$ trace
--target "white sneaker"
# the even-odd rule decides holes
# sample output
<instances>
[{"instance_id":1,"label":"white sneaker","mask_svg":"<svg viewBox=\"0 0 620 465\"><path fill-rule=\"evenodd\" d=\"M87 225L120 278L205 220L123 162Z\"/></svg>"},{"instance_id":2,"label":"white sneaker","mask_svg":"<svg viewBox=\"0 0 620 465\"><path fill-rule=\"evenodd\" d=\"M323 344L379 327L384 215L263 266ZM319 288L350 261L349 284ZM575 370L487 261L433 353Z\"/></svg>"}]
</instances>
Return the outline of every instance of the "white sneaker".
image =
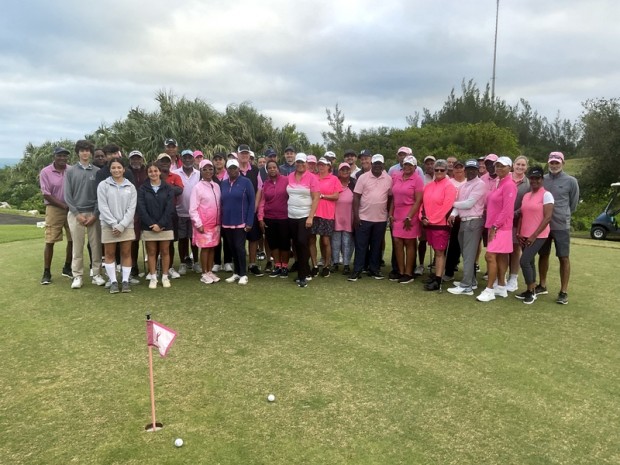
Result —
<instances>
[{"instance_id":1,"label":"white sneaker","mask_svg":"<svg viewBox=\"0 0 620 465\"><path fill-rule=\"evenodd\" d=\"M323 258L320 258L318 263L317 266L320 267L324 266L324 262Z\"/></svg>"},{"instance_id":2,"label":"white sneaker","mask_svg":"<svg viewBox=\"0 0 620 465\"><path fill-rule=\"evenodd\" d=\"M509 292L515 292L518 288L518 280L516 279L509 279L506 285L506 290Z\"/></svg>"},{"instance_id":3,"label":"white sneaker","mask_svg":"<svg viewBox=\"0 0 620 465\"><path fill-rule=\"evenodd\" d=\"M414 275L423 275L424 273L424 267L423 265L420 265L416 266L414 271Z\"/></svg>"},{"instance_id":4,"label":"white sneaker","mask_svg":"<svg viewBox=\"0 0 620 465\"><path fill-rule=\"evenodd\" d=\"M455 295L467 295L469 296L474 295L472 288L469 288L457 286L447 289L448 292Z\"/></svg>"},{"instance_id":5,"label":"white sneaker","mask_svg":"<svg viewBox=\"0 0 620 465\"><path fill-rule=\"evenodd\" d=\"M208 272L207 275L212 279L214 283L216 283L220 281L220 278L212 272Z\"/></svg>"},{"instance_id":6,"label":"white sneaker","mask_svg":"<svg viewBox=\"0 0 620 465\"><path fill-rule=\"evenodd\" d=\"M485 288L481 293L476 299L479 301L484 302L495 300L495 294L493 290L491 289Z\"/></svg>"},{"instance_id":7,"label":"white sneaker","mask_svg":"<svg viewBox=\"0 0 620 465\"><path fill-rule=\"evenodd\" d=\"M104 286L106 283L105 279L100 275L98 274L94 276L93 277L91 281L93 285L94 284L98 286Z\"/></svg>"},{"instance_id":8,"label":"white sneaker","mask_svg":"<svg viewBox=\"0 0 620 465\"><path fill-rule=\"evenodd\" d=\"M170 279L176 279L180 278L180 274L172 267L170 267L169 270L168 275Z\"/></svg>"},{"instance_id":9,"label":"white sneaker","mask_svg":"<svg viewBox=\"0 0 620 465\"><path fill-rule=\"evenodd\" d=\"M454 281L454 286L458 287L462 287L462 285L460 281ZM478 287L477 283L474 283L471 287L472 290L476 290Z\"/></svg>"},{"instance_id":10,"label":"white sneaker","mask_svg":"<svg viewBox=\"0 0 620 465\"><path fill-rule=\"evenodd\" d=\"M157 287L157 278L155 277L149 279L149 289L156 289Z\"/></svg>"},{"instance_id":11,"label":"white sneaker","mask_svg":"<svg viewBox=\"0 0 620 465\"><path fill-rule=\"evenodd\" d=\"M236 274L233 274L233 275L225 280L228 283L235 283L235 282L240 280L240 276Z\"/></svg>"},{"instance_id":12,"label":"white sneaker","mask_svg":"<svg viewBox=\"0 0 620 465\"><path fill-rule=\"evenodd\" d=\"M185 263L181 263L183 264L180 264L178 274L181 275L185 275L187 271L187 267Z\"/></svg>"},{"instance_id":13,"label":"white sneaker","mask_svg":"<svg viewBox=\"0 0 620 465\"><path fill-rule=\"evenodd\" d=\"M108 280L105 284L104 287L105 289L109 289L111 287L112 283L112 282Z\"/></svg>"},{"instance_id":14,"label":"white sneaker","mask_svg":"<svg viewBox=\"0 0 620 465\"><path fill-rule=\"evenodd\" d=\"M93 272L92 267L89 271L89 277L93 278L91 277L93 277Z\"/></svg>"},{"instance_id":15,"label":"white sneaker","mask_svg":"<svg viewBox=\"0 0 620 465\"><path fill-rule=\"evenodd\" d=\"M227 272L234 272L233 264L231 263L225 263L224 266L224 271Z\"/></svg>"},{"instance_id":16,"label":"white sneaker","mask_svg":"<svg viewBox=\"0 0 620 465\"><path fill-rule=\"evenodd\" d=\"M203 273L205 274L202 274L200 281L206 284L211 284L214 282L213 280L208 273Z\"/></svg>"},{"instance_id":17,"label":"white sneaker","mask_svg":"<svg viewBox=\"0 0 620 465\"><path fill-rule=\"evenodd\" d=\"M135 285L140 284L140 280L135 277L130 276L129 281L130 284Z\"/></svg>"},{"instance_id":18,"label":"white sneaker","mask_svg":"<svg viewBox=\"0 0 620 465\"><path fill-rule=\"evenodd\" d=\"M240 285L247 285L248 283L248 277L247 275L239 278L238 283Z\"/></svg>"},{"instance_id":19,"label":"white sneaker","mask_svg":"<svg viewBox=\"0 0 620 465\"><path fill-rule=\"evenodd\" d=\"M203 271L201 265L198 263L194 263L193 268L193 272L201 274Z\"/></svg>"},{"instance_id":20,"label":"white sneaker","mask_svg":"<svg viewBox=\"0 0 620 465\"><path fill-rule=\"evenodd\" d=\"M211 272L216 273L220 271L221 270L221 266L216 264L214 264L212 268Z\"/></svg>"},{"instance_id":21,"label":"white sneaker","mask_svg":"<svg viewBox=\"0 0 620 465\"><path fill-rule=\"evenodd\" d=\"M148 273L147 275L146 273L145 279L148 280L157 279L157 275L156 274L152 274Z\"/></svg>"},{"instance_id":22,"label":"white sneaker","mask_svg":"<svg viewBox=\"0 0 620 465\"><path fill-rule=\"evenodd\" d=\"M168 276L163 276L162 279L162 286L165 288L170 288L171 286L170 280L169 280Z\"/></svg>"},{"instance_id":23,"label":"white sneaker","mask_svg":"<svg viewBox=\"0 0 620 465\"><path fill-rule=\"evenodd\" d=\"M508 295L506 286L497 286L493 288L494 294L495 296L500 297L506 298Z\"/></svg>"},{"instance_id":24,"label":"white sneaker","mask_svg":"<svg viewBox=\"0 0 620 465\"><path fill-rule=\"evenodd\" d=\"M82 278L81 276L77 276L73 278L71 286L71 289L77 289L81 288L83 283Z\"/></svg>"}]
</instances>

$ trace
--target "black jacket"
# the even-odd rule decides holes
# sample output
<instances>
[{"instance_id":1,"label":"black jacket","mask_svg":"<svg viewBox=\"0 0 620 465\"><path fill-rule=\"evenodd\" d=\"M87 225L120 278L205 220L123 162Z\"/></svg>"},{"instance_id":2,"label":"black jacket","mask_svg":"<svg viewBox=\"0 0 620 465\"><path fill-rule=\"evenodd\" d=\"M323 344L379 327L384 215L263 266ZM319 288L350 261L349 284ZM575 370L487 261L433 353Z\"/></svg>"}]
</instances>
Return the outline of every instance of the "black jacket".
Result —
<instances>
[{"instance_id":1,"label":"black jacket","mask_svg":"<svg viewBox=\"0 0 620 465\"><path fill-rule=\"evenodd\" d=\"M162 181L160 187L156 193L152 186L150 181L146 180L138 189L137 209L142 230L149 231L151 225L156 224L162 228L168 230L173 229L172 216L175 210L174 197L173 191L170 185Z\"/></svg>"}]
</instances>

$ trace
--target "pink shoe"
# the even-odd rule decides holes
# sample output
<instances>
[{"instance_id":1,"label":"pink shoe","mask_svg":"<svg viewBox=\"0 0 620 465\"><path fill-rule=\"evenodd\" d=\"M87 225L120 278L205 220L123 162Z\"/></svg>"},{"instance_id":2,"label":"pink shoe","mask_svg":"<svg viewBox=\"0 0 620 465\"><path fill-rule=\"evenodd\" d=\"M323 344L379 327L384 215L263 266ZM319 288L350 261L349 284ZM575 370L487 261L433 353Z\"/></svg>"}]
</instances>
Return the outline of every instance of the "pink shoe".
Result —
<instances>
[{"instance_id":1,"label":"pink shoe","mask_svg":"<svg viewBox=\"0 0 620 465\"><path fill-rule=\"evenodd\" d=\"M209 275L209 273L203 273L201 277L200 281L206 284L210 284L214 282L212 278Z\"/></svg>"},{"instance_id":2,"label":"pink shoe","mask_svg":"<svg viewBox=\"0 0 620 465\"><path fill-rule=\"evenodd\" d=\"M210 271L206 273L212 280L215 284L216 283L220 281L220 278L214 273Z\"/></svg>"}]
</instances>

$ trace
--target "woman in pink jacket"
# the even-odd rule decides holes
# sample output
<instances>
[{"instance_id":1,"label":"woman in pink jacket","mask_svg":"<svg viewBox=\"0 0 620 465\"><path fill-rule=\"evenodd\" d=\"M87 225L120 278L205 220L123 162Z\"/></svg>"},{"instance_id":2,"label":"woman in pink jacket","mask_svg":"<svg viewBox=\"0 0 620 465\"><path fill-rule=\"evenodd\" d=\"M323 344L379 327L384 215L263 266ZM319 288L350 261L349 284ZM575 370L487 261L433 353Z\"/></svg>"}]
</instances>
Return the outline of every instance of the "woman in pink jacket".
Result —
<instances>
[{"instance_id":1,"label":"woman in pink jacket","mask_svg":"<svg viewBox=\"0 0 620 465\"><path fill-rule=\"evenodd\" d=\"M485 226L488 230L488 240L486 256L488 277L487 286L477 298L478 301L486 302L495 299L495 296L507 297L506 282L506 272L508 268L509 255L513 250L512 230L514 214L514 209L517 193L517 187L510 175L512 164L510 157L500 156L494 164L498 180L497 188L489 193L487 197L487 209ZM497 277L498 285L493 286Z\"/></svg>"},{"instance_id":2,"label":"woman in pink jacket","mask_svg":"<svg viewBox=\"0 0 620 465\"><path fill-rule=\"evenodd\" d=\"M200 248L200 260L203 273L201 277L201 283L210 284L221 280L212 271L214 259L214 251L220 240L220 208L221 194L219 185L213 181L214 167L211 161L207 159L200 162L201 181L193 188L191 192L189 213L193 226L193 244Z\"/></svg>"},{"instance_id":3,"label":"woman in pink jacket","mask_svg":"<svg viewBox=\"0 0 620 465\"><path fill-rule=\"evenodd\" d=\"M448 246L450 235L450 227L447 221L457 195L457 189L447 176L447 160L440 159L435 161L434 168L434 179L424 187L422 206L422 223L426 228L426 236L428 244L435 250L435 276L431 277L425 286L425 290L431 291L440 289L445 267L446 250Z\"/></svg>"}]
</instances>

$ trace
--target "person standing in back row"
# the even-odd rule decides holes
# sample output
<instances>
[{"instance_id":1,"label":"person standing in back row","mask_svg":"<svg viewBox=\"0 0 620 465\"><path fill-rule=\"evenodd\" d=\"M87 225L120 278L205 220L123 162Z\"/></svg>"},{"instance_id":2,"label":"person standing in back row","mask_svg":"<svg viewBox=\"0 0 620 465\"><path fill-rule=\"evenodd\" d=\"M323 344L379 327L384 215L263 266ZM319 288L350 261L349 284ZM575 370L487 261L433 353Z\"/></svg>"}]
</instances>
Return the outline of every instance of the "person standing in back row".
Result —
<instances>
[{"instance_id":1,"label":"person standing in back row","mask_svg":"<svg viewBox=\"0 0 620 465\"><path fill-rule=\"evenodd\" d=\"M579 204L579 186L577 180L563 171L565 160L562 152L551 152L548 159L549 173L544 176L543 187L554 196L554 202L553 214L550 225L550 234L539 253L539 263L540 283L535 289L536 295L547 294L547 276L552 241L555 245L556 254L560 264L560 277L561 285L556 302L565 306L568 302L568 286L570 275L570 262L569 258L570 248L570 227L571 217Z\"/></svg>"}]
</instances>

